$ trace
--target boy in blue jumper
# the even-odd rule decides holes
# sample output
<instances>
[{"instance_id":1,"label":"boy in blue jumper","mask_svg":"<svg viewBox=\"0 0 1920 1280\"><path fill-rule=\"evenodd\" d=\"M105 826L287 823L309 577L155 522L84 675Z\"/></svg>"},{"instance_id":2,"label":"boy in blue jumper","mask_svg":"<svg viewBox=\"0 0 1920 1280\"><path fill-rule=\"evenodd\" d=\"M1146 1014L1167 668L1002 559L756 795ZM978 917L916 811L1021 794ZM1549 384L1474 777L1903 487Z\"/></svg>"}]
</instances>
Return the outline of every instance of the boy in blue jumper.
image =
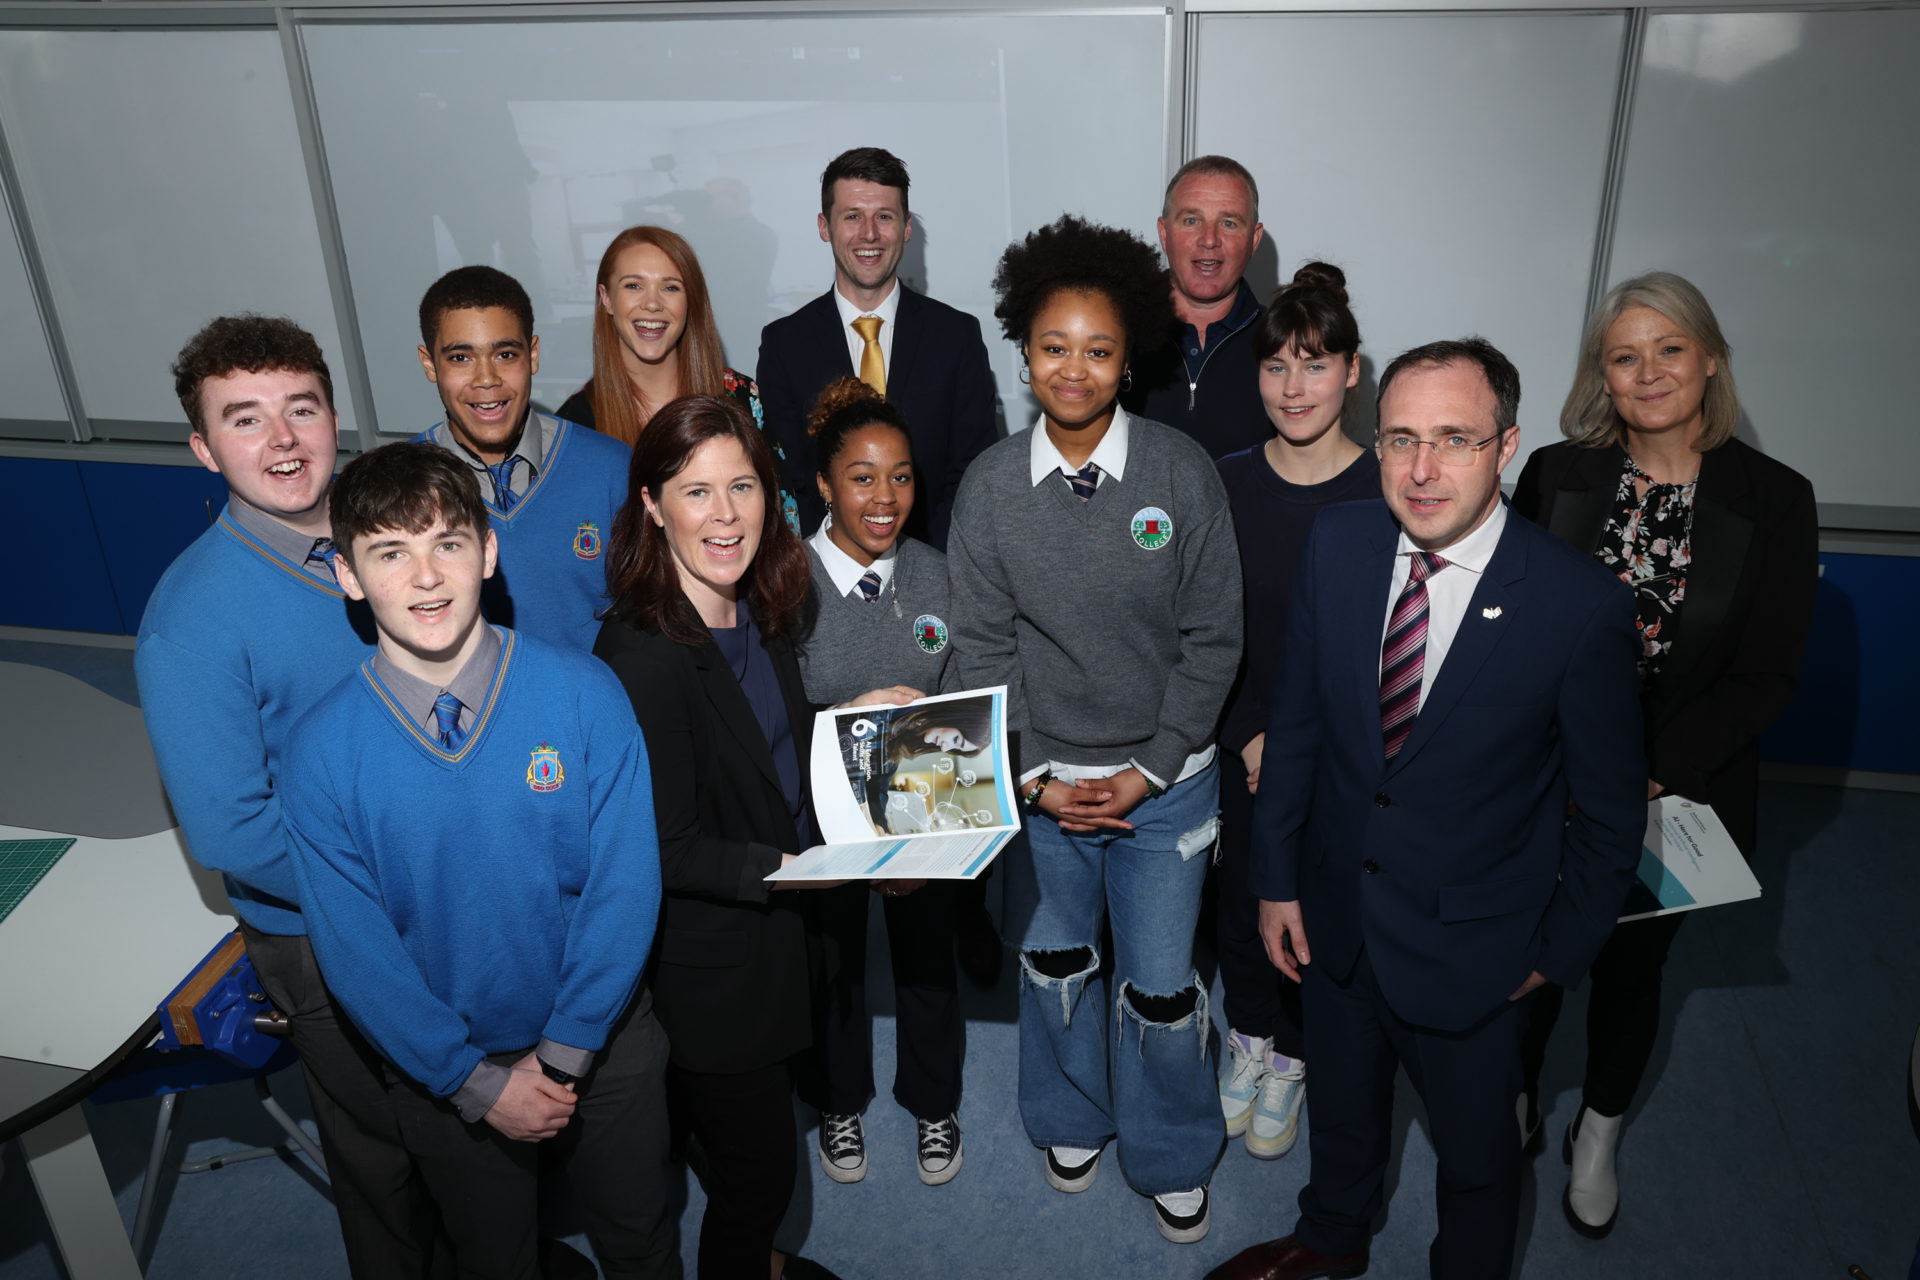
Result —
<instances>
[{"instance_id":1,"label":"boy in blue jumper","mask_svg":"<svg viewBox=\"0 0 1920 1280\"><path fill-rule=\"evenodd\" d=\"M481 620L481 583L494 571L497 542L472 472L447 451L421 442L385 446L348 465L329 498L343 588L372 607L378 649L302 718L292 738L285 803L297 878L320 964L343 1007L399 1074L392 1091L401 1129L440 1210L462 1276L538 1276L535 1231L540 1142L552 1141L568 1169L606 1275L679 1275L673 1221L667 1213L666 1043L645 993L635 999L661 899L647 750L620 684L597 660Z\"/></svg>"},{"instance_id":2,"label":"boy in blue jumper","mask_svg":"<svg viewBox=\"0 0 1920 1280\"><path fill-rule=\"evenodd\" d=\"M475 472L499 547L499 569L483 591L483 609L491 621L585 653L591 651L606 598L605 540L626 497L630 449L619 441L533 409L530 392L540 358L530 299L517 280L490 266L465 266L448 273L428 288L421 302L419 361L442 401L446 419L416 437L449 450Z\"/></svg>"},{"instance_id":3,"label":"boy in blue jumper","mask_svg":"<svg viewBox=\"0 0 1920 1280\"><path fill-rule=\"evenodd\" d=\"M335 581L327 499L335 461L337 428L329 370L314 338L289 320L243 315L214 319L188 342L171 369L197 459L229 482L230 500L214 524L174 561L151 594L138 634L134 661L146 725L169 797L196 861L221 872L263 987L289 1019L327 1161L350 1269L359 1280L420 1277L449 1259L435 1244L436 1215L399 1134L377 1054L337 1012L313 958L283 826L284 747L293 722L369 653L373 629L363 606L351 606Z\"/></svg>"}]
</instances>

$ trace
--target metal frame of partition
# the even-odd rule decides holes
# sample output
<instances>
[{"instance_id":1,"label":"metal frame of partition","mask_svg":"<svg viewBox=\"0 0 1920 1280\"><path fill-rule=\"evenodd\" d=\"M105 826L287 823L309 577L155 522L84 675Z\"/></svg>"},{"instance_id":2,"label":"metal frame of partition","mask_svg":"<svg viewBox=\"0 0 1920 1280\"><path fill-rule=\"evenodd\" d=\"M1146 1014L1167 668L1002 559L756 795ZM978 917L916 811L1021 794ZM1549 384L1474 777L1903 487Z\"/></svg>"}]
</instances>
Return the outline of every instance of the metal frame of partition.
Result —
<instances>
[{"instance_id":1,"label":"metal frame of partition","mask_svg":"<svg viewBox=\"0 0 1920 1280\"><path fill-rule=\"evenodd\" d=\"M176 29L203 27L274 29L280 36L329 289L342 344L339 360L358 428L358 448L371 448L380 440L372 387L302 34L313 23L699 17L733 19L795 15L833 16L866 12L1072 14L1092 16L1151 12L1150 6L1056 0L1041 9L1010 5L1006 0L651 0L540 4L475 4L468 0L307 0L294 6L212 0L164 5L137 0L30 0L0 6L0 28L142 27ZM1198 18L1205 13L1592 12L1589 0L1207 0L1177 0L1168 6L1163 172L1170 174L1193 150L1192 54ZM0 120L0 176L68 416L68 439L0 439L0 455L195 465L181 445L97 440L87 416L6 136ZM1650 14L1657 12L1815 11L1916 6L1914 1L1749 0L1745 3L1626 8L1600 214L1595 228L1586 302L1589 313L1606 287L1632 122L1635 89ZM1920 536L1920 508L1821 504L1822 527Z\"/></svg>"}]
</instances>

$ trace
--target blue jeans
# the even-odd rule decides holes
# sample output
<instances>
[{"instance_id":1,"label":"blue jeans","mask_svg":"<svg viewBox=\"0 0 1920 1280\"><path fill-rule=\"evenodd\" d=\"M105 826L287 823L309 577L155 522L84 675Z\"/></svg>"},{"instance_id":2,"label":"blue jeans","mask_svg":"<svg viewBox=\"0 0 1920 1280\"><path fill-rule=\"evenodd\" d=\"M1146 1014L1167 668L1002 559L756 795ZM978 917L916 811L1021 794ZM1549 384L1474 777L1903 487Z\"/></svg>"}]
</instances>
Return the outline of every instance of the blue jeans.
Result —
<instances>
[{"instance_id":1,"label":"blue jeans","mask_svg":"<svg viewBox=\"0 0 1920 1280\"><path fill-rule=\"evenodd\" d=\"M1036 1146L1099 1149L1115 1137L1120 1168L1132 1189L1150 1196L1205 1186L1225 1146L1224 1119L1218 1103L1207 993L1192 965L1191 953L1218 805L1218 767L1210 767L1129 813L1134 830L1085 835L1065 832L1044 813L1026 820L1031 854L1008 862L1009 922L1027 920L1019 941L1020 1107L1027 1134ZM1170 1022L1150 1021L1128 997L1187 997L1192 1011ZM1067 977L1051 977L1035 958L1082 950L1088 962ZM1113 995L1100 971L1101 922L1110 914L1113 942Z\"/></svg>"}]
</instances>

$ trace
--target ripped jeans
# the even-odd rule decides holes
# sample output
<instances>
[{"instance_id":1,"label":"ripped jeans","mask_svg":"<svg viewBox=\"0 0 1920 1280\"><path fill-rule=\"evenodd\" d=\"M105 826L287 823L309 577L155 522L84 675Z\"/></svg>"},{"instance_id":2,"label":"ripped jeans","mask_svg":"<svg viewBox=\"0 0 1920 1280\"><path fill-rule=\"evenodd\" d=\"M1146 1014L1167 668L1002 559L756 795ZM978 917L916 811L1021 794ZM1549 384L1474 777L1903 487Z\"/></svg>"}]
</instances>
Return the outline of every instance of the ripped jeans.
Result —
<instances>
[{"instance_id":1,"label":"ripped jeans","mask_svg":"<svg viewBox=\"0 0 1920 1280\"><path fill-rule=\"evenodd\" d=\"M1225 1145L1224 1119L1217 1099L1208 998L1192 965L1192 945L1213 842L1208 829L1218 810L1218 767L1213 765L1128 814L1133 831L1084 835L1065 832L1046 814L1026 819L1031 855L1008 861L1008 920L1028 919L1019 947L1020 1111L1033 1144L1098 1149L1114 1138L1121 1171L1133 1190L1151 1196L1205 1186ZM1100 972L1101 918L1110 915L1115 955L1111 988Z\"/></svg>"}]
</instances>

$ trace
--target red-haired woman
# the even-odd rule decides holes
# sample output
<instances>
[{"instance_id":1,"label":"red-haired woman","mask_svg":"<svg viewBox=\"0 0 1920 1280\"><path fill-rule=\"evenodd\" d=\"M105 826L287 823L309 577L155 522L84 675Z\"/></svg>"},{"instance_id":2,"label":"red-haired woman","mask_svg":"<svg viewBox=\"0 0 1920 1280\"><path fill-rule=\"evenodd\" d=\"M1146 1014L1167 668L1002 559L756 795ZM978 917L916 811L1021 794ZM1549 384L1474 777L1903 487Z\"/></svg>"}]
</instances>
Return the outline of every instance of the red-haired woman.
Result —
<instances>
[{"instance_id":1,"label":"red-haired woman","mask_svg":"<svg viewBox=\"0 0 1920 1280\"><path fill-rule=\"evenodd\" d=\"M704 275L695 252L682 236L661 227L642 225L622 230L603 253L597 273L597 301L593 332L593 377L560 407L557 415L632 445L663 406L685 395L720 396L741 404L758 429L765 425L757 387L749 377L727 366ZM791 496L778 490L783 518L797 531L797 510Z\"/></svg>"}]
</instances>

